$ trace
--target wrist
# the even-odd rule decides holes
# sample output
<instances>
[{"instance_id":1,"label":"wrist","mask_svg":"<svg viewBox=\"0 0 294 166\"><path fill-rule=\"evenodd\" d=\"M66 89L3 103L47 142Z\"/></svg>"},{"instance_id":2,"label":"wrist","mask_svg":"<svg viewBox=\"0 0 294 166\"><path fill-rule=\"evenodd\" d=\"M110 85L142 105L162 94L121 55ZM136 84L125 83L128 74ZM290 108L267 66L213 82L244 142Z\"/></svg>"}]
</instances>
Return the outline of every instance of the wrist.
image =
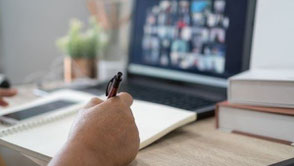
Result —
<instances>
[{"instance_id":1,"label":"wrist","mask_svg":"<svg viewBox=\"0 0 294 166\"><path fill-rule=\"evenodd\" d=\"M98 166L111 166L111 160L107 161L107 158L100 152L94 150L85 145L84 143L72 140L68 140L66 144L63 147L58 154L56 154L54 158L50 161L49 166L64 166L79 165Z\"/></svg>"},{"instance_id":2,"label":"wrist","mask_svg":"<svg viewBox=\"0 0 294 166\"><path fill-rule=\"evenodd\" d=\"M95 165L112 166L111 161L112 160L108 161L107 160L106 154L103 153L103 149L96 149L92 147L83 141L73 140L69 140L66 145L66 149L67 148L72 152L75 157L80 159L84 164L82 165Z\"/></svg>"}]
</instances>

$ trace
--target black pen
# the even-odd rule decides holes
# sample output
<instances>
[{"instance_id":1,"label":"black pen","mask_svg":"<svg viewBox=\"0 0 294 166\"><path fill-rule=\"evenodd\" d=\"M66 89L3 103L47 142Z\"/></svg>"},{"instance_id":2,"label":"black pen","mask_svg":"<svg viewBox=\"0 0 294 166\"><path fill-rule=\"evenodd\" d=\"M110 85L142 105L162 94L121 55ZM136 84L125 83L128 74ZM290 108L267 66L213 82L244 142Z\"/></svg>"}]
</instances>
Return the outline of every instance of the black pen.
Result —
<instances>
[{"instance_id":1,"label":"black pen","mask_svg":"<svg viewBox=\"0 0 294 166\"><path fill-rule=\"evenodd\" d=\"M120 72L118 72L109 82L106 88L106 93L107 99L108 99L117 95L120 85L120 84L122 80L122 75L124 75Z\"/></svg>"}]
</instances>

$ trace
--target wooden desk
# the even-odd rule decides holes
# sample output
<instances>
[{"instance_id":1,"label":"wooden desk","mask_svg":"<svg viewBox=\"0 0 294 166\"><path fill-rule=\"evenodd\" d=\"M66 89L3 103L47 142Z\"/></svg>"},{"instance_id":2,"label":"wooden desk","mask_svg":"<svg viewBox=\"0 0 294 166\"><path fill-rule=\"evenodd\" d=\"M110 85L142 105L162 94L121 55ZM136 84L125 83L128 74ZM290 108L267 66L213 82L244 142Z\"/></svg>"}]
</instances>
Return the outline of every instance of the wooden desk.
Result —
<instances>
[{"instance_id":1,"label":"wooden desk","mask_svg":"<svg viewBox=\"0 0 294 166\"><path fill-rule=\"evenodd\" d=\"M294 147L249 137L223 132L215 129L214 118L209 118L211 119L201 120L174 131L163 138L154 143L150 146L140 151L135 161L131 162L131 166L191 166L195 165L200 166L204 165L215 166L225 165L230 166L230 165L251 166L267 165L294 157ZM10 103L17 105L31 100L36 98L32 93L33 86L21 86L20 89L20 93L17 97L10 99Z\"/></svg>"}]
</instances>

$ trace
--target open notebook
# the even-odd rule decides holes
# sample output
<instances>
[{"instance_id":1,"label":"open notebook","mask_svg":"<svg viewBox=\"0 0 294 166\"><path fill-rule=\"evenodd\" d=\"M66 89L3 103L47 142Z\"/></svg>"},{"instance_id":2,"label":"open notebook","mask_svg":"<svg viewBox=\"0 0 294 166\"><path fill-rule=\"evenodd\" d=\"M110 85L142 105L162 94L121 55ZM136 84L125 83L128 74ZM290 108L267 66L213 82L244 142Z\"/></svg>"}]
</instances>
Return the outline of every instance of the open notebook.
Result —
<instances>
[{"instance_id":1,"label":"open notebook","mask_svg":"<svg viewBox=\"0 0 294 166\"><path fill-rule=\"evenodd\" d=\"M58 100L67 100L74 101L76 104L60 109L42 114L38 116L21 121L15 125L0 130L0 145L20 152L29 157L45 162L49 162L52 157L56 154L66 141L73 121L77 112L92 96L81 92L66 90L56 92L47 96L25 105L17 108L5 110L0 113L0 116L5 114L22 110L37 106L46 103ZM141 101L135 100L131 108L137 125L139 130L140 140L140 149L145 147L157 140L171 131L186 124L195 120L197 116L196 113L183 110L167 106Z\"/></svg>"}]
</instances>

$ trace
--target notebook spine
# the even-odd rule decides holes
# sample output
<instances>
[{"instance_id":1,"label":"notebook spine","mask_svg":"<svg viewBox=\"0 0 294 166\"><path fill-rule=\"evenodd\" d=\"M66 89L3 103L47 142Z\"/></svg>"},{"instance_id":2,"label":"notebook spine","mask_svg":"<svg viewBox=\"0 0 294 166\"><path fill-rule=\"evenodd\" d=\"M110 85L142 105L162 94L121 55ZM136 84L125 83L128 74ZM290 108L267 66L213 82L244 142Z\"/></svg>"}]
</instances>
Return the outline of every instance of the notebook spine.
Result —
<instances>
[{"instance_id":1,"label":"notebook spine","mask_svg":"<svg viewBox=\"0 0 294 166\"><path fill-rule=\"evenodd\" d=\"M45 124L48 123L65 118L72 115L77 113L78 112L78 108L74 108L76 109L72 109L65 111L59 112L56 114L50 115L50 114L45 117L40 118L32 120L31 120L17 124L13 126L6 128L0 131L0 137L2 137L14 134L15 133L29 129L30 129L39 125Z\"/></svg>"}]
</instances>

